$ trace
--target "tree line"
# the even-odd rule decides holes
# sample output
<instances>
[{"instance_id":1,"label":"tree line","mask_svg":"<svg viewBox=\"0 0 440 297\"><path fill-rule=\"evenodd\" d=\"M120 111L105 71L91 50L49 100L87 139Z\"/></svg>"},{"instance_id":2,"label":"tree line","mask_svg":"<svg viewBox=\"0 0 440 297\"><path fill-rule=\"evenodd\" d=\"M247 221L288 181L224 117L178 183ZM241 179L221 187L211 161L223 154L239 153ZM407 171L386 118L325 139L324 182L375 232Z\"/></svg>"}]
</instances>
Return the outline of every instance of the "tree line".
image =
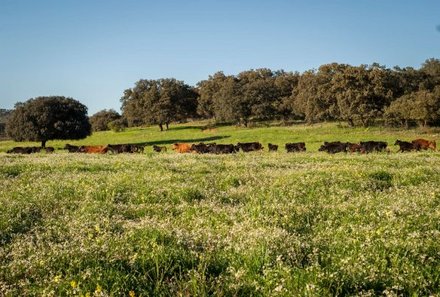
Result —
<instances>
[{"instance_id":1,"label":"tree line","mask_svg":"<svg viewBox=\"0 0 440 297\"><path fill-rule=\"evenodd\" d=\"M161 130L172 122L177 122L195 118L212 119L218 122L227 122L248 126L250 121L269 120L302 120L308 123L327 121L343 121L352 126L367 126L380 123L393 126L440 125L440 60L432 58L425 61L420 69L395 67L390 69L378 64L354 66L336 63L322 65L317 69L309 70L302 73L281 70L273 71L267 68L243 71L237 75L226 75L222 72L217 72L192 87L177 79L139 80L133 88L125 90L122 99L122 116L128 126L150 125L154 124L159 126Z\"/></svg>"},{"instance_id":2,"label":"tree line","mask_svg":"<svg viewBox=\"0 0 440 297\"><path fill-rule=\"evenodd\" d=\"M218 72L201 81L194 87L173 78L153 80L140 79L134 87L125 90L121 100L122 115L113 110L103 110L90 117L87 116L87 107L74 99L61 96L39 97L16 103L14 111L0 110L0 135L5 133L15 141L41 141L43 148L48 140L57 139L80 139L89 135L93 131L111 130L120 131L127 126L158 125L161 131L173 122L187 121L191 119L213 119L216 123L221 122L233 123L246 126L252 121L269 120L300 120L310 123L326 121L345 121L351 126L380 124L409 127L413 125L440 125L440 60L432 58L425 61L420 69L395 67L390 69L378 64L354 66L335 63L322 65L317 69L306 71L301 74L297 72L275 71L266 68L244 71L236 75L226 75L222 72Z\"/></svg>"}]
</instances>

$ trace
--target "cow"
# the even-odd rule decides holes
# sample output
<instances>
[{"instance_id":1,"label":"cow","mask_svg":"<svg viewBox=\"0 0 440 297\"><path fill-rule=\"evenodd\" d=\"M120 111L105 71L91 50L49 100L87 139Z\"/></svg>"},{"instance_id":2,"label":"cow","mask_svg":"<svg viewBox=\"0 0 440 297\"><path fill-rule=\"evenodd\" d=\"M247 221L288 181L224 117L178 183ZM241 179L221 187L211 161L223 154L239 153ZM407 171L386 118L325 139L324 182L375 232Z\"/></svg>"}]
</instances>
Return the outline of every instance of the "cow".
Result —
<instances>
[{"instance_id":1,"label":"cow","mask_svg":"<svg viewBox=\"0 0 440 297\"><path fill-rule=\"evenodd\" d=\"M236 148L237 152L240 148L243 152L249 152L254 151L263 150L263 148L262 144L258 142L242 143L238 142L240 143L237 143Z\"/></svg>"},{"instance_id":2,"label":"cow","mask_svg":"<svg viewBox=\"0 0 440 297\"><path fill-rule=\"evenodd\" d=\"M96 146L80 146L80 152L87 153L91 153L104 154L108 151L108 147L106 146L98 145L94 145Z\"/></svg>"},{"instance_id":3,"label":"cow","mask_svg":"<svg viewBox=\"0 0 440 297\"><path fill-rule=\"evenodd\" d=\"M214 145L216 144L206 144L202 142L203 143L196 144L192 144L191 147L191 151L196 153L203 154L208 153L210 152L210 148Z\"/></svg>"},{"instance_id":4,"label":"cow","mask_svg":"<svg viewBox=\"0 0 440 297\"><path fill-rule=\"evenodd\" d=\"M367 153L376 152L380 152L385 151L387 147L387 143L382 141L368 141L366 142L360 142L360 144L362 152Z\"/></svg>"},{"instance_id":5,"label":"cow","mask_svg":"<svg viewBox=\"0 0 440 297\"><path fill-rule=\"evenodd\" d=\"M396 140L396 143L395 141L394 145L398 145L400 147L398 151L399 152L409 152L415 150L417 150L418 146L411 142L402 141L400 140Z\"/></svg>"},{"instance_id":6,"label":"cow","mask_svg":"<svg viewBox=\"0 0 440 297\"><path fill-rule=\"evenodd\" d=\"M425 150L430 149L435 151L436 149L436 143L435 141L431 141L424 139L415 139L417 140L413 140L412 142L416 148L417 150L421 150L421 149Z\"/></svg>"},{"instance_id":7,"label":"cow","mask_svg":"<svg viewBox=\"0 0 440 297\"><path fill-rule=\"evenodd\" d=\"M165 146L161 146L153 145L153 150L156 152L165 152L167 151L167 147Z\"/></svg>"},{"instance_id":8,"label":"cow","mask_svg":"<svg viewBox=\"0 0 440 297\"><path fill-rule=\"evenodd\" d=\"M209 152L217 154L229 154L234 153L238 150L236 150L236 146L232 144L214 144L209 147Z\"/></svg>"},{"instance_id":9,"label":"cow","mask_svg":"<svg viewBox=\"0 0 440 297\"><path fill-rule=\"evenodd\" d=\"M64 149L68 150L69 153L76 153L81 152L80 150L80 146L70 145L71 144L66 144L64 147Z\"/></svg>"},{"instance_id":10,"label":"cow","mask_svg":"<svg viewBox=\"0 0 440 297\"><path fill-rule=\"evenodd\" d=\"M324 143L319 149L319 151L325 151L331 154L333 154L341 152L347 152L347 147L348 147L347 143L343 143L339 141L335 141L337 142L324 142Z\"/></svg>"},{"instance_id":11,"label":"cow","mask_svg":"<svg viewBox=\"0 0 440 297\"><path fill-rule=\"evenodd\" d=\"M187 143L175 143L172 145L172 149L177 152L182 153L187 153L191 152L191 145Z\"/></svg>"},{"instance_id":12,"label":"cow","mask_svg":"<svg viewBox=\"0 0 440 297\"><path fill-rule=\"evenodd\" d=\"M287 152L302 152L306 151L306 147L304 142L299 142L297 143L287 143L285 144L285 148Z\"/></svg>"}]
</instances>

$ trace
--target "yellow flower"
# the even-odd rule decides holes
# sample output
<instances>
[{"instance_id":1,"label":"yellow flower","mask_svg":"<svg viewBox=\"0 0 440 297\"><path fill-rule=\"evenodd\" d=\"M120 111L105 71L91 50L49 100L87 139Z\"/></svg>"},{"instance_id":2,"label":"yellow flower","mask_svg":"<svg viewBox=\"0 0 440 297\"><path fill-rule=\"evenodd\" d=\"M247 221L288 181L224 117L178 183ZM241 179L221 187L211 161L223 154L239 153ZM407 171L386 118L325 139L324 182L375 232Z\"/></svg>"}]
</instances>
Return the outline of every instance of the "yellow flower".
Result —
<instances>
[{"instance_id":1,"label":"yellow flower","mask_svg":"<svg viewBox=\"0 0 440 297\"><path fill-rule=\"evenodd\" d=\"M98 283L97 286L95 290L96 295L97 294L100 294L102 292L102 288Z\"/></svg>"},{"instance_id":2,"label":"yellow flower","mask_svg":"<svg viewBox=\"0 0 440 297\"><path fill-rule=\"evenodd\" d=\"M55 283L59 283L59 282L61 279L61 275L58 275L54 277L53 280Z\"/></svg>"},{"instance_id":3,"label":"yellow flower","mask_svg":"<svg viewBox=\"0 0 440 297\"><path fill-rule=\"evenodd\" d=\"M135 297L135 293L132 289L130 292L129 290L129 296L131 297Z\"/></svg>"},{"instance_id":4,"label":"yellow flower","mask_svg":"<svg viewBox=\"0 0 440 297\"><path fill-rule=\"evenodd\" d=\"M70 283L71 286L74 290L77 286L77 282L74 280L73 279Z\"/></svg>"}]
</instances>

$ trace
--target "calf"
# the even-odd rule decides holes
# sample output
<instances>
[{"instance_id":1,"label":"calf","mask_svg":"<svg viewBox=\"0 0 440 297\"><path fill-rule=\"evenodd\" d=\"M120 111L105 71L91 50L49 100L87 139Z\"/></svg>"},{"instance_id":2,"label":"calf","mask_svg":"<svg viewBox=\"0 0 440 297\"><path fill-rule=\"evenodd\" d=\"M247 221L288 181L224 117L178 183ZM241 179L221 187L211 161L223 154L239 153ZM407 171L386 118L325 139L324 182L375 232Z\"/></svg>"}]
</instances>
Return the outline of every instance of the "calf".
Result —
<instances>
[{"instance_id":1,"label":"calf","mask_svg":"<svg viewBox=\"0 0 440 297\"><path fill-rule=\"evenodd\" d=\"M269 143L268 146L269 151L277 151L278 149L278 145L273 144Z\"/></svg>"},{"instance_id":2,"label":"calf","mask_svg":"<svg viewBox=\"0 0 440 297\"><path fill-rule=\"evenodd\" d=\"M252 142L248 143L237 143L236 147L239 148L236 150L240 149L244 152L248 152L262 150L263 148L262 144L258 142Z\"/></svg>"},{"instance_id":3,"label":"calf","mask_svg":"<svg viewBox=\"0 0 440 297\"><path fill-rule=\"evenodd\" d=\"M53 153L55 151L54 147L46 147L45 149L46 153Z\"/></svg>"},{"instance_id":4,"label":"calf","mask_svg":"<svg viewBox=\"0 0 440 297\"><path fill-rule=\"evenodd\" d=\"M421 150L421 149L425 150L429 149L434 150L436 150L436 143L435 141L431 141L423 139L415 139L417 140L413 140L412 142L416 148L417 150Z\"/></svg>"},{"instance_id":5,"label":"calf","mask_svg":"<svg viewBox=\"0 0 440 297\"><path fill-rule=\"evenodd\" d=\"M155 152L159 152L159 153L163 151L164 152L168 151L167 150L166 146L161 146L153 145L153 149Z\"/></svg>"},{"instance_id":6,"label":"calf","mask_svg":"<svg viewBox=\"0 0 440 297\"><path fill-rule=\"evenodd\" d=\"M285 144L285 148L287 152L301 152L306 151L306 147L304 142L300 142L298 143L287 143Z\"/></svg>"},{"instance_id":7,"label":"calf","mask_svg":"<svg viewBox=\"0 0 440 297\"><path fill-rule=\"evenodd\" d=\"M398 145L400 147L398 151L399 152L409 152L415 150L417 150L417 145L411 142L402 141L398 140L395 141L394 145Z\"/></svg>"}]
</instances>

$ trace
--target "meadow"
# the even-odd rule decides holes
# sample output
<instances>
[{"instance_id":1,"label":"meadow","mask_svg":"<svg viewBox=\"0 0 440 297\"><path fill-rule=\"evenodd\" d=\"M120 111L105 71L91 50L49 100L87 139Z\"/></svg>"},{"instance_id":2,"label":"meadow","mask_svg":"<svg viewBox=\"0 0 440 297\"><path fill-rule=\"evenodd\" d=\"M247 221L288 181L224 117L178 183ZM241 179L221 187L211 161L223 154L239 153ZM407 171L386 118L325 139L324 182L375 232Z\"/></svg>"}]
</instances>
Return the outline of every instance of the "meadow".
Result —
<instances>
[{"instance_id":1,"label":"meadow","mask_svg":"<svg viewBox=\"0 0 440 297\"><path fill-rule=\"evenodd\" d=\"M170 131L159 132L156 126L118 132L99 132L82 141L50 141L47 145L60 148L67 142L74 144L138 143L167 145L177 141L231 143L251 141L280 144L305 140L308 152L295 154L260 152L225 155L206 155L166 153L156 154L148 146L145 154L99 155L69 154L61 150L53 154L10 155L3 152L18 144L8 141L0 142L0 296L11 296L348 296L440 296L440 152L398 153L392 145L396 139L408 140L420 137L436 140L436 130L399 130L375 128L345 128L335 124L258 127L247 129L228 126L202 130L201 123L172 126ZM316 150L324 140L333 141L385 140L391 145L392 153L327 155ZM33 142L19 145L38 145Z\"/></svg>"}]
</instances>

